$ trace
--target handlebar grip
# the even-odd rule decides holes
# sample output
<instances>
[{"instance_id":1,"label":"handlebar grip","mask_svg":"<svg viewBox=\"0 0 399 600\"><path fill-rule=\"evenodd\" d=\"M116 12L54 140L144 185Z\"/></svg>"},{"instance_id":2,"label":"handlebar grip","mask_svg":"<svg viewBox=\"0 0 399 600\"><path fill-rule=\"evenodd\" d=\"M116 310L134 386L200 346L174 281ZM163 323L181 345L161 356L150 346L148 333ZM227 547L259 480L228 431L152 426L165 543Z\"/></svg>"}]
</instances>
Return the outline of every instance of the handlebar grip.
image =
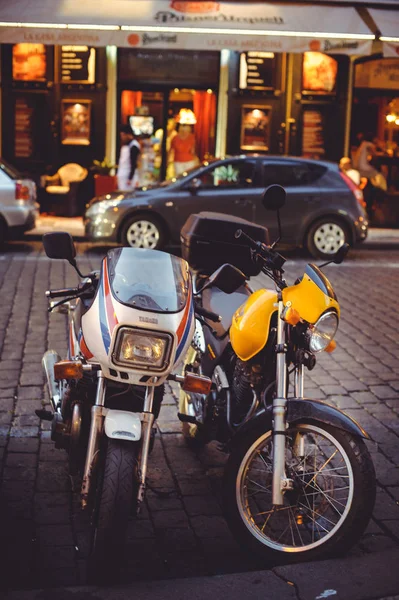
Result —
<instances>
[{"instance_id":1,"label":"handlebar grip","mask_svg":"<svg viewBox=\"0 0 399 600\"><path fill-rule=\"evenodd\" d=\"M64 289L52 290L47 290L45 295L49 298L66 297L75 295L79 293L80 289L78 288L68 288Z\"/></svg>"},{"instance_id":2,"label":"handlebar grip","mask_svg":"<svg viewBox=\"0 0 399 600\"><path fill-rule=\"evenodd\" d=\"M246 241L249 243L250 247L258 251L261 244L257 241L253 239L242 230L238 229L235 233L235 238L238 239L242 237Z\"/></svg>"},{"instance_id":3,"label":"handlebar grip","mask_svg":"<svg viewBox=\"0 0 399 600\"><path fill-rule=\"evenodd\" d=\"M214 322L221 322L222 318L221 316L217 315L217 314L207 310L202 307L198 306L195 307L195 312L199 315L204 317Z\"/></svg>"}]
</instances>

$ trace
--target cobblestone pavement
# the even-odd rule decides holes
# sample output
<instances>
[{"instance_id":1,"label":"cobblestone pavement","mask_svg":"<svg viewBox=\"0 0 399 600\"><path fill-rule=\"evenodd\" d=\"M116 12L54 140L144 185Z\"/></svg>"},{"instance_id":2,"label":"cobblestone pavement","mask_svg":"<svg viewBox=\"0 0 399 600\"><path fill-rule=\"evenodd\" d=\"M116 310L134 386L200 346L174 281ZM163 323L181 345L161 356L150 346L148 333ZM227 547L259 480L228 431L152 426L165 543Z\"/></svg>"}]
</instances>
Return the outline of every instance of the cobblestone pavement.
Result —
<instances>
[{"instance_id":1,"label":"cobblestone pavement","mask_svg":"<svg viewBox=\"0 0 399 600\"><path fill-rule=\"evenodd\" d=\"M39 242L9 244L0 256L0 417L1 485L0 528L3 540L3 582L13 588L57 586L85 583L84 561L87 550L87 518L79 509L78 497L68 476L66 455L51 443L48 423L39 422L33 411L47 402L40 362L46 348L55 348L62 356L66 351L66 322L64 316L55 314L48 320L45 289L76 285L77 279L72 268L63 261L50 261L44 256ZM336 353L320 357L317 367L307 378L305 389L308 396L325 399L343 409L368 430L374 441L369 444L374 459L379 485L374 517L366 533L350 554L374 553L399 546L399 312L397 301L399 294L399 250L354 250L344 265L328 267L328 275L336 289L343 308ZM168 389L158 423L158 434L150 460L149 489L145 507L138 521L131 524L124 580L194 576L259 569L265 566L254 562L233 540L222 516L220 505L220 480L225 457L213 443L196 455L186 448L181 437L173 390ZM82 271L98 267L105 249L79 244L79 261ZM303 272L304 258L294 259L286 271L291 281ZM259 287L267 282L259 278L256 283Z\"/></svg>"}]
</instances>

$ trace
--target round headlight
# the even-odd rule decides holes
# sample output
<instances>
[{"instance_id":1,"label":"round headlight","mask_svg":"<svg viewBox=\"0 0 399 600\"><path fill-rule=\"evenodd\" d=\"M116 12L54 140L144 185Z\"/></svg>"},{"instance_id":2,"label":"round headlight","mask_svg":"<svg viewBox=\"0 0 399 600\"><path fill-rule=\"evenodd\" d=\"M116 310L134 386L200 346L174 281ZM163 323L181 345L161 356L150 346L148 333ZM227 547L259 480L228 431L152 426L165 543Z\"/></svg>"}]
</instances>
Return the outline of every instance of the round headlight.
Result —
<instances>
[{"instance_id":1,"label":"round headlight","mask_svg":"<svg viewBox=\"0 0 399 600\"><path fill-rule=\"evenodd\" d=\"M315 324L308 329L308 337L309 349L313 352L319 352L325 350L325 349L333 339L336 333L338 326L338 315L334 312L327 312L321 316Z\"/></svg>"}]
</instances>

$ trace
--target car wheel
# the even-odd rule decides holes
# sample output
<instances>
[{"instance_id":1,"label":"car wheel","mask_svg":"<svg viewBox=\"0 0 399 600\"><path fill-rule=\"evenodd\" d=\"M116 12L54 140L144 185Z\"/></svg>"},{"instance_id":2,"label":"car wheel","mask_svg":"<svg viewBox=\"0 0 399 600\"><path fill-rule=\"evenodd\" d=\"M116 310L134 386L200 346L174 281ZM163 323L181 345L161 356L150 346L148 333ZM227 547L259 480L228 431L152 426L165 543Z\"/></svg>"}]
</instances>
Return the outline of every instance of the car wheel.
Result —
<instances>
[{"instance_id":1,"label":"car wheel","mask_svg":"<svg viewBox=\"0 0 399 600\"><path fill-rule=\"evenodd\" d=\"M158 249L164 246L165 240L165 236L162 227L157 219L150 215L142 215L129 219L124 225L122 230L121 239L123 245L138 248Z\"/></svg>"},{"instance_id":2,"label":"car wheel","mask_svg":"<svg viewBox=\"0 0 399 600\"><path fill-rule=\"evenodd\" d=\"M350 239L347 227L339 220L331 217L322 219L314 223L311 227L307 235L306 245L308 250L314 257L328 260L333 257L341 246L345 243L349 243Z\"/></svg>"}]
</instances>

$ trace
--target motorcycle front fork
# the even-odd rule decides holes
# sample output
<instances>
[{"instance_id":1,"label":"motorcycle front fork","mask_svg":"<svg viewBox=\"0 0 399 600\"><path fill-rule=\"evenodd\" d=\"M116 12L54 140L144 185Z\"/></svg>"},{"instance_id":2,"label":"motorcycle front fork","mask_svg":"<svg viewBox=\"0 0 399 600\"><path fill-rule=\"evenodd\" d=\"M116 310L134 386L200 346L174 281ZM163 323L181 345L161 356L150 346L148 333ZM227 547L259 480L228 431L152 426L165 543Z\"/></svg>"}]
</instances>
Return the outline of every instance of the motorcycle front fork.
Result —
<instances>
[{"instance_id":1,"label":"motorcycle front fork","mask_svg":"<svg viewBox=\"0 0 399 600\"><path fill-rule=\"evenodd\" d=\"M273 469L272 492L272 501L274 505L279 506L283 505L284 493L293 488L293 481L287 477L285 468L286 456L286 430L287 426L286 419L287 393L287 370L286 355L287 351L286 338L286 327L285 323L281 317L284 309L283 301L279 297L278 308L277 343L277 362L276 375L277 385L276 396L273 401L273 425L272 429L273 437ZM304 374L303 365L298 365L295 370L295 397L299 398L303 397L304 391ZM300 439L295 442L298 446L298 455L302 452L301 446L303 440Z\"/></svg>"},{"instance_id":2,"label":"motorcycle front fork","mask_svg":"<svg viewBox=\"0 0 399 600\"><path fill-rule=\"evenodd\" d=\"M104 408L105 403L106 381L102 372L98 370L98 379L95 403L92 407L91 412L91 421L88 445L81 491L81 502L82 508L86 508L88 501L93 474L97 461L97 457L99 450L104 427L104 420L108 409ZM141 446L138 458L138 490L137 499L139 507L144 498L146 477L148 465L148 460L151 438L151 432L154 421L153 406L155 387L150 385L146 390L143 411L140 415L140 419L142 423Z\"/></svg>"}]
</instances>

